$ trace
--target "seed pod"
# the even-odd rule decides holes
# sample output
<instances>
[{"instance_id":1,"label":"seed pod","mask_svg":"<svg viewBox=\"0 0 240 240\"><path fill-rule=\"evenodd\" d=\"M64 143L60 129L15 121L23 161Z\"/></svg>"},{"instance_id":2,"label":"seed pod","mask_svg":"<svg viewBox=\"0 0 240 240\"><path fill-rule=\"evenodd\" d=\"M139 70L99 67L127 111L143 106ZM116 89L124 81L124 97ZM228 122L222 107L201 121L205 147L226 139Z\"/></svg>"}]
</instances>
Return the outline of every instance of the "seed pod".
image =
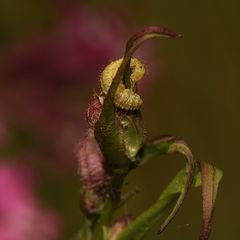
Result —
<instances>
[{"instance_id":1,"label":"seed pod","mask_svg":"<svg viewBox=\"0 0 240 240\"><path fill-rule=\"evenodd\" d=\"M114 102L116 106L122 109L127 110L135 110L139 109L143 102L140 96L135 92L131 89L127 89L123 83L121 82L118 87L115 97ZM123 59L119 59L119 60L114 61L107 66L102 73L100 78L101 86L102 90L105 95L108 91L119 67L121 64ZM144 66L138 59L134 58L132 58L130 63L130 67L132 71L131 76L130 74L130 79L133 85L142 78L145 72Z\"/></svg>"}]
</instances>

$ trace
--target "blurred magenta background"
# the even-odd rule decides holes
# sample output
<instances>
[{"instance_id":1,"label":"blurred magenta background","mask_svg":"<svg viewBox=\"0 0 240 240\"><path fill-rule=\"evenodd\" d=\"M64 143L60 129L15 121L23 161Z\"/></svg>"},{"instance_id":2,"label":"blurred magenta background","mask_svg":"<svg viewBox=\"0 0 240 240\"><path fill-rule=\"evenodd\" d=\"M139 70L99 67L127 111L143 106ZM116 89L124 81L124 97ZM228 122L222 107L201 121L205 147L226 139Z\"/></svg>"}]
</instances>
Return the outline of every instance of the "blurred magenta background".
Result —
<instances>
[{"instance_id":1,"label":"blurred magenta background","mask_svg":"<svg viewBox=\"0 0 240 240\"><path fill-rule=\"evenodd\" d=\"M150 25L161 25L182 33L184 37L178 40L154 40L146 44L137 52L137 56L146 64L147 72L140 89L144 98L143 114L148 138L163 134L180 135L188 142L196 158L207 161L224 170L224 177L221 184L215 212L212 239L224 240L229 239L237 239L237 232L239 224L239 170L240 164L238 151L240 130L239 126L240 118L239 107L240 103L239 26L240 17L239 12L240 3L234 0L224 1L153 1L87 1L83 5L82 1L52 0L33 1L1 0L0 5L0 240L26 240L27 235L29 239L42 240L57 240L73 238L81 225L82 217L79 208L79 194L80 184L76 172L75 145L86 132L85 111L89 100L94 91L99 89L98 77L101 71L108 62L122 56L126 40L137 29ZM152 203L166 184L183 165L183 159L178 156L166 156L159 159L155 159L145 167L137 170L128 177L125 191L130 191L138 185L141 191L121 212L131 211L135 216ZM197 239L201 218L200 189L194 189L187 199L177 217L161 237L156 235L157 226L150 231L146 239Z\"/></svg>"}]
</instances>

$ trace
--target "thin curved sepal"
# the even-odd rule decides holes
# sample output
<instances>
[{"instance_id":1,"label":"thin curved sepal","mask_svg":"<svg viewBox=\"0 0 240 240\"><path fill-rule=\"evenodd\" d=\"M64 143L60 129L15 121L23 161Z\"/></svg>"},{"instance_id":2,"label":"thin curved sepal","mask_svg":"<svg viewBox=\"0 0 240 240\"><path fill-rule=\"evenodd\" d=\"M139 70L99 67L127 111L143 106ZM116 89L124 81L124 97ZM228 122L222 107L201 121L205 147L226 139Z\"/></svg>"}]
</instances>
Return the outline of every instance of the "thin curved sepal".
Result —
<instances>
[{"instance_id":1,"label":"thin curved sepal","mask_svg":"<svg viewBox=\"0 0 240 240\"><path fill-rule=\"evenodd\" d=\"M182 37L182 35L178 33L170 31L170 30L164 27L154 26L149 26L151 27L144 28L135 33L128 41L126 45L125 56L124 54L124 59L126 62L126 69L124 73L124 81L127 87L130 88L131 86L130 77L130 60L133 54L140 45L146 41L153 38L177 38Z\"/></svg>"},{"instance_id":2,"label":"thin curved sepal","mask_svg":"<svg viewBox=\"0 0 240 240\"><path fill-rule=\"evenodd\" d=\"M169 38L177 38L182 37L182 34L177 33L170 30L164 27L154 26L149 26L149 27L141 29L133 35L132 36L128 41L126 45L125 58L131 58L131 56L142 43L149 39L158 37Z\"/></svg>"},{"instance_id":3,"label":"thin curved sepal","mask_svg":"<svg viewBox=\"0 0 240 240\"><path fill-rule=\"evenodd\" d=\"M159 234L163 231L175 216L187 194L193 182L195 176L195 183L199 184L199 180L197 180L198 172L196 169L196 163L190 150L187 145L183 140L178 137L172 136L162 136L144 145L140 150L137 156L138 161L137 165L142 165L155 156L166 154L180 153L186 157L187 163L186 168L179 173L167 187L160 196L156 203L147 210L142 214L131 224L128 227L117 239L118 240L132 239L133 240L140 240L145 234L159 219L164 210L174 203L173 209L169 215L165 220L159 230Z\"/></svg>"},{"instance_id":4,"label":"thin curved sepal","mask_svg":"<svg viewBox=\"0 0 240 240\"><path fill-rule=\"evenodd\" d=\"M148 159L153 157L157 155L168 154L173 154L177 153L181 154L186 158L187 162L187 178L176 203L173 209L169 215L165 220L161 226L158 232L159 234L163 232L167 226L175 216L183 202L190 188L194 178L194 170L196 166L196 161L195 161L191 151L187 145L184 140L183 141L180 137L170 136L162 136L158 138L143 146L141 150L139 152L139 158L141 159L140 164L142 164L148 160Z\"/></svg>"},{"instance_id":5,"label":"thin curved sepal","mask_svg":"<svg viewBox=\"0 0 240 240\"><path fill-rule=\"evenodd\" d=\"M167 209L171 206L176 203L185 185L187 177L186 168L183 168L173 179L165 189L160 196L156 202L148 209L141 214L118 236L117 240L129 240L127 239L136 240L141 240L152 226L159 221L162 215L165 211ZM201 177L199 173L199 169L197 166L194 173L194 178L192 186L196 187L200 186L201 182Z\"/></svg>"},{"instance_id":6,"label":"thin curved sepal","mask_svg":"<svg viewBox=\"0 0 240 240\"><path fill-rule=\"evenodd\" d=\"M147 27L140 30L130 37L130 38L127 42L124 55L123 60L112 82L110 89L109 89L105 103L107 105L109 101L113 102L114 98L115 95L119 84L123 78L125 73L129 73L129 64L133 54L138 48L141 44L150 39L157 38L163 38L161 37L170 38L178 38L182 36L182 35L171 31L164 27L154 26L149 26L151 27Z\"/></svg>"}]
</instances>

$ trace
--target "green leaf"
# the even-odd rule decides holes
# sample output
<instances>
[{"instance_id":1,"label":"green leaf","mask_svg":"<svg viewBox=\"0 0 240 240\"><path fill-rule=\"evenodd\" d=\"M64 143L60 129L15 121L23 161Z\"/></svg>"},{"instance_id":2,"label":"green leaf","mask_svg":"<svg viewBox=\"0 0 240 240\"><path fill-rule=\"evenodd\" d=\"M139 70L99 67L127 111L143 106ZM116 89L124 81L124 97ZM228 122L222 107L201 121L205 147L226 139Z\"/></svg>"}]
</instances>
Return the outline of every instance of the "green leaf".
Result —
<instances>
[{"instance_id":1,"label":"green leaf","mask_svg":"<svg viewBox=\"0 0 240 240\"><path fill-rule=\"evenodd\" d=\"M174 217L179 209L189 190L192 184L193 183L196 163L190 150L187 145L183 140L178 137L172 136L162 136L144 145L140 150L137 157L138 160L137 165L141 165L145 163L150 159L155 156L167 154L179 153L186 157L187 163L186 168L179 173L163 192L162 194L155 204L137 218L120 236L118 240L128 239L132 239L137 240L142 238L152 225L158 221L160 217L162 212L173 203L175 204L172 210L159 229L159 234L163 231ZM200 181L195 180L196 183Z\"/></svg>"},{"instance_id":2,"label":"green leaf","mask_svg":"<svg viewBox=\"0 0 240 240\"><path fill-rule=\"evenodd\" d=\"M170 206L174 203L176 203L178 199L184 188L187 177L186 168L184 168L178 173L166 188L160 196L156 203L149 208L149 209L144 212L127 227L119 236L116 240L139 240L143 238L146 233L160 218L162 213ZM201 183L201 177L199 173L199 169L196 168L194 176L193 186L198 187Z\"/></svg>"},{"instance_id":3,"label":"green leaf","mask_svg":"<svg viewBox=\"0 0 240 240\"><path fill-rule=\"evenodd\" d=\"M141 165L145 163L154 156L165 154L172 154L177 153L181 154L186 158L187 162L187 167L186 169L187 177L183 186L181 190L181 193L174 207L169 215L165 220L159 229L159 233L163 232L167 226L175 216L183 202L191 186L194 176L194 170L196 166L196 162L193 157L191 151L185 142L180 137L172 136L161 136L156 139L144 145L140 151L138 156L140 160L139 163Z\"/></svg>"}]
</instances>

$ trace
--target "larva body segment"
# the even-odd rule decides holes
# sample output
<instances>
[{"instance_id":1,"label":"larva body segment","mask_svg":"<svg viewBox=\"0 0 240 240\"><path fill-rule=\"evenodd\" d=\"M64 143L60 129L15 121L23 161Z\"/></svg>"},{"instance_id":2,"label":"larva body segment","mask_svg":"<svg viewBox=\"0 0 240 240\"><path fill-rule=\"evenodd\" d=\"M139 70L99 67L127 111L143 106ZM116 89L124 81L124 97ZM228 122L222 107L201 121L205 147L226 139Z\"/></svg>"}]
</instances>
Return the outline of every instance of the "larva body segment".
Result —
<instances>
[{"instance_id":1,"label":"larva body segment","mask_svg":"<svg viewBox=\"0 0 240 240\"><path fill-rule=\"evenodd\" d=\"M141 98L138 94L133 91L129 89L125 89L122 91L117 93L115 97L115 105L120 108L127 110L135 110L140 108L143 102Z\"/></svg>"},{"instance_id":2,"label":"larva body segment","mask_svg":"<svg viewBox=\"0 0 240 240\"><path fill-rule=\"evenodd\" d=\"M140 96L135 92L131 89L127 89L123 83L121 82L118 87L115 97L114 102L116 106L122 109L127 110L136 110L140 108L143 102ZM108 94L107 93L111 85L112 81L115 76L118 69L123 59L121 58L111 63L105 68L100 77L101 87L104 94ZM132 71L130 78L130 79L134 86L134 84L143 77L145 71L144 66L138 59L134 58L132 58L130 63L130 67Z\"/></svg>"}]
</instances>

